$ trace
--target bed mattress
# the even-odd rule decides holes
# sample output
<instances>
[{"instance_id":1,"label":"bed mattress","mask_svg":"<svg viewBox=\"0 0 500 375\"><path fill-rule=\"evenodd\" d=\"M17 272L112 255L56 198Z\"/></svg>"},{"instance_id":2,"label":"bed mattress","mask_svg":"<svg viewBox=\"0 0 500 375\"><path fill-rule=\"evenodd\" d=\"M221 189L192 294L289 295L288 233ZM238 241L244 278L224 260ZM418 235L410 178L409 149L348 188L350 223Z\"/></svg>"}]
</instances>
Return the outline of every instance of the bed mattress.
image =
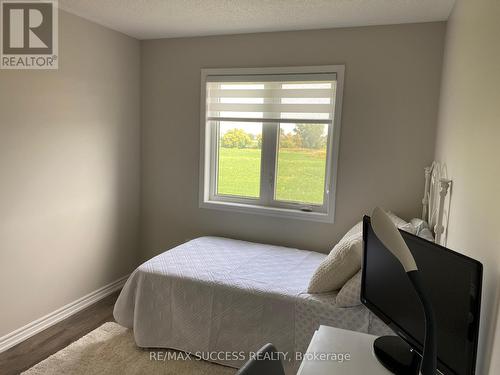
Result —
<instances>
[{"instance_id":1,"label":"bed mattress","mask_svg":"<svg viewBox=\"0 0 500 375\"><path fill-rule=\"evenodd\" d=\"M387 332L387 328L363 306L342 308L335 305L336 293L310 294L306 292L311 275L326 255L314 252L216 237L202 237L178 246L155 257L138 267L128 279L115 305L114 316L118 323L133 330L136 343L139 347L176 349L196 354L210 355L214 362L237 367L244 361L233 353L246 353L255 351L267 342L271 342L282 352L288 352L291 359L297 351L304 353L313 334L320 324L375 334ZM287 368L297 365L291 361Z\"/></svg>"}]
</instances>

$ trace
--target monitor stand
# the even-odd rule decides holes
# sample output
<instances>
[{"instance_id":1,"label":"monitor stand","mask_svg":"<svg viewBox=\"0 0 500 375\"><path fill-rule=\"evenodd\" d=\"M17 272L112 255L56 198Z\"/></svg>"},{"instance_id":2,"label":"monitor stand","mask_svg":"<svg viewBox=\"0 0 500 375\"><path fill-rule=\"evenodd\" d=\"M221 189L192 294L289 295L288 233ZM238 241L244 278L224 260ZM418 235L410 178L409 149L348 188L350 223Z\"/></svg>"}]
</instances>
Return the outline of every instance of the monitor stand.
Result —
<instances>
[{"instance_id":1,"label":"monitor stand","mask_svg":"<svg viewBox=\"0 0 500 375\"><path fill-rule=\"evenodd\" d=\"M421 359L421 358L404 340L397 336L383 336L376 339L373 345L374 349L374 353L379 362L388 370L395 374L402 375L418 375Z\"/></svg>"}]
</instances>

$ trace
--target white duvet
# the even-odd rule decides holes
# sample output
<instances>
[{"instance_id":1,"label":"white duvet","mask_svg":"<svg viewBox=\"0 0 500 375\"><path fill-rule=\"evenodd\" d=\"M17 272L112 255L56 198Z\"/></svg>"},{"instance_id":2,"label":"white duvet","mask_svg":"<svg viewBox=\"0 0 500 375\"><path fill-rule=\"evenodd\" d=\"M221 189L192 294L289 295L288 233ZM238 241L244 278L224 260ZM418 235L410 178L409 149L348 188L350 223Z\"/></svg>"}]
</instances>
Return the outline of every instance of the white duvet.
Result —
<instances>
[{"instance_id":1,"label":"white duvet","mask_svg":"<svg viewBox=\"0 0 500 375\"><path fill-rule=\"evenodd\" d=\"M359 331L378 334L385 333L388 329L363 306L344 308L335 306L336 293L311 295L306 292L311 275L326 255L319 253L289 248L247 242L217 237L203 237L188 242L157 256L138 267L128 279L115 305L114 316L118 323L133 330L136 343L139 347L176 349L192 353L217 353L250 352L255 351L268 342L272 342L280 351L289 353L291 359L296 352L304 352L314 332L321 324ZM243 364L241 360L225 354L219 354L215 362L237 367ZM296 365L292 362L286 366L290 370Z\"/></svg>"}]
</instances>

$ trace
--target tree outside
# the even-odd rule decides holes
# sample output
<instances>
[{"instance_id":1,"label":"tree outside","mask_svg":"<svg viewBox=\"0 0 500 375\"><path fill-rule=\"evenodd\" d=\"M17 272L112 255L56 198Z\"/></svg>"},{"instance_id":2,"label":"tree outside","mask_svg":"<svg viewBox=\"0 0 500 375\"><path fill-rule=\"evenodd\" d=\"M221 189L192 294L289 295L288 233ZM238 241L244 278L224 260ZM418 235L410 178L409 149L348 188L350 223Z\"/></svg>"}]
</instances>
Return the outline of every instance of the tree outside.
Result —
<instances>
[{"instance_id":1,"label":"tree outside","mask_svg":"<svg viewBox=\"0 0 500 375\"><path fill-rule=\"evenodd\" d=\"M297 133L287 133L282 129L280 129L280 147L285 148L300 148L302 147L302 143L300 138Z\"/></svg>"},{"instance_id":2,"label":"tree outside","mask_svg":"<svg viewBox=\"0 0 500 375\"><path fill-rule=\"evenodd\" d=\"M293 130L293 132L286 132L282 129L280 129L280 147L284 148L309 149L321 149L326 147L326 136L324 133L324 125L310 124L297 124ZM226 132L221 138L221 146L225 148L262 148L262 135L260 134L255 135L242 129L234 128Z\"/></svg>"},{"instance_id":3,"label":"tree outside","mask_svg":"<svg viewBox=\"0 0 500 375\"><path fill-rule=\"evenodd\" d=\"M326 147L326 136L324 133L324 126L313 124L297 124L294 131L299 141L301 148L318 149Z\"/></svg>"},{"instance_id":4,"label":"tree outside","mask_svg":"<svg viewBox=\"0 0 500 375\"><path fill-rule=\"evenodd\" d=\"M238 148L240 149L250 147L253 141L254 136L244 131L245 130L235 128L228 131L222 136L221 142L221 146L227 148Z\"/></svg>"}]
</instances>

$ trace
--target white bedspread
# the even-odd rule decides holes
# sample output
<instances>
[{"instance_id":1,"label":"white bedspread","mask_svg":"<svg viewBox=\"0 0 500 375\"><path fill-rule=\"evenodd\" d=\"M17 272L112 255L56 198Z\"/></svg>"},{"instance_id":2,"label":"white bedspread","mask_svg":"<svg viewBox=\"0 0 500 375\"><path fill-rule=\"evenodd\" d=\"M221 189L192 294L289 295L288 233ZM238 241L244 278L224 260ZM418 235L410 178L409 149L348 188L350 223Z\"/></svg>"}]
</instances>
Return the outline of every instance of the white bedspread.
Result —
<instances>
[{"instance_id":1,"label":"white bedspread","mask_svg":"<svg viewBox=\"0 0 500 375\"><path fill-rule=\"evenodd\" d=\"M192 353L229 352L247 352L255 351L267 342L272 342L281 352L304 352L315 330L322 324L364 332L383 333L385 327L364 307L345 308L335 307L335 293L316 295L306 294L308 282L312 274L325 255L320 253L214 237L202 237L186 243L159 255L138 267L128 279L115 305L114 316L119 324L133 329L136 343L139 347L177 349ZM232 358L217 358L214 362L239 367L243 361Z\"/></svg>"}]
</instances>

